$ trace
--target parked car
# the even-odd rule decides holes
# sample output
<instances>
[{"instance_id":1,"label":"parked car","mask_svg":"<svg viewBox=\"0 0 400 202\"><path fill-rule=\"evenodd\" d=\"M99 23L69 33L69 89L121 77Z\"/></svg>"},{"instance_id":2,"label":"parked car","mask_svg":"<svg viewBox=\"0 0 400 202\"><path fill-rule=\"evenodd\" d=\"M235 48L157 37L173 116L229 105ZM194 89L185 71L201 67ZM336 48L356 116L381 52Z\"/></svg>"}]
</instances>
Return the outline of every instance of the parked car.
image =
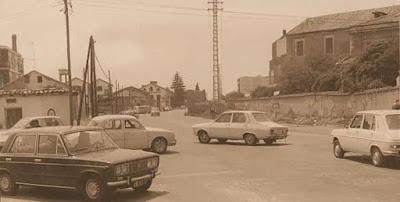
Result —
<instances>
[{"instance_id":1,"label":"parked car","mask_svg":"<svg viewBox=\"0 0 400 202\"><path fill-rule=\"evenodd\" d=\"M155 107L154 106L151 110L150 115L153 116L160 116L160 112L159 108Z\"/></svg>"},{"instance_id":2,"label":"parked car","mask_svg":"<svg viewBox=\"0 0 400 202\"><path fill-rule=\"evenodd\" d=\"M149 114L151 111L151 106L145 105L141 105L143 106L134 106L134 109L132 109L136 112L134 113L141 114Z\"/></svg>"},{"instance_id":3,"label":"parked car","mask_svg":"<svg viewBox=\"0 0 400 202\"><path fill-rule=\"evenodd\" d=\"M63 126L64 124L60 117L56 116L42 116L38 117L30 117L24 118L18 121L14 126L7 130L3 131L0 132L0 151L1 149L5 143L8 137L9 136L13 134L22 130L33 128L43 127L58 126Z\"/></svg>"},{"instance_id":4,"label":"parked car","mask_svg":"<svg viewBox=\"0 0 400 202\"><path fill-rule=\"evenodd\" d=\"M89 122L89 126L98 126L104 128L110 136L121 148L130 149L151 149L151 151L158 153L164 153L167 151L167 147L176 145L177 141L176 141L174 132L162 129L148 127L144 127L135 117L124 115L105 115L103 116L99 116L94 118Z\"/></svg>"},{"instance_id":5,"label":"parked car","mask_svg":"<svg viewBox=\"0 0 400 202\"><path fill-rule=\"evenodd\" d=\"M109 137L103 129L94 127L67 127L52 127L32 129L17 132L10 136L7 141L0 154L0 191L4 194L14 194L20 185L27 186L57 188L75 190L82 193L86 200L91 201L101 201L106 200L109 191L121 188L126 188L131 187L137 191L144 191L150 188L153 179L156 175L158 171L159 157L155 154L149 152L120 149Z\"/></svg>"},{"instance_id":6,"label":"parked car","mask_svg":"<svg viewBox=\"0 0 400 202\"><path fill-rule=\"evenodd\" d=\"M332 131L333 141L333 155L338 158L343 158L346 152L352 152L364 155L370 155L374 166L384 166L385 160L391 157L400 157L400 110L375 110L373 111L363 111L356 113L348 126L344 129L336 129Z\"/></svg>"},{"instance_id":7,"label":"parked car","mask_svg":"<svg viewBox=\"0 0 400 202\"><path fill-rule=\"evenodd\" d=\"M193 131L201 143L209 143L213 139L217 139L220 143L224 143L228 140L244 140L247 145L254 145L258 143L261 138L267 144L272 144L278 140L287 138L288 134L288 127L272 122L264 112L250 111L228 111L221 114L214 122L198 124L192 126Z\"/></svg>"}]
</instances>

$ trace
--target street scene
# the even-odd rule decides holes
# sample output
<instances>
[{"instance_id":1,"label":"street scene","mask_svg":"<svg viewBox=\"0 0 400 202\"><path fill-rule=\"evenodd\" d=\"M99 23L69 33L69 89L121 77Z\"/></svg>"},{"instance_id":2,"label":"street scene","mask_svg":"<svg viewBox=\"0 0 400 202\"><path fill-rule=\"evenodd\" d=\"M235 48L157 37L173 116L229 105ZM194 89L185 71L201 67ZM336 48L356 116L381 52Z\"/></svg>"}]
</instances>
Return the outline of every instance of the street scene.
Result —
<instances>
[{"instance_id":1,"label":"street scene","mask_svg":"<svg viewBox=\"0 0 400 202\"><path fill-rule=\"evenodd\" d=\"M329 201L399 201L398 184L400 165L400 0L306 1L287 0L276 2L257 0L245 1L145 0L1 0L0 5L0 98L0 202L139 201L171 202L204 201L288 202Z\"/></svg>"}]
</instances>

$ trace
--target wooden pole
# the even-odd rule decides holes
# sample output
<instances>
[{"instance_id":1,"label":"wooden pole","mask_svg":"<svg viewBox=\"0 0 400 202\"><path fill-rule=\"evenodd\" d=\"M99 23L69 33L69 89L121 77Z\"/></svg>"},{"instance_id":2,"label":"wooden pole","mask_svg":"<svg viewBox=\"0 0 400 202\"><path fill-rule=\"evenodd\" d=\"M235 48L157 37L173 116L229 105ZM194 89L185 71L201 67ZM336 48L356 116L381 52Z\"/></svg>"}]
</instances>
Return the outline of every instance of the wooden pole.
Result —
<instances>
[{"instance_id":1,"label":"wooden pole","mask_svg":"<svg viewBox=\"0 0 400 202\"><path fill-rule=\"evenodd\" d=\"M66 25L66 29L67 47L67 56L68 74L68 80L69 98L69 106L70 124L72 127L74 119L73 114L74 116L73 109L73 102L72 98L73 94L72 90L71 71L71 63L70 44L70 37L69 18L69 6L67 0L64 0L65 11Z\"/></svg>"},{"instance_id":2,"label":"wooden pole","mask_svg":"<svg viewBox=\"0 0 400 202\"><path fill-rule=\"evenodd\" d=\"M81 119L82 110L82 106L84 99L86 95L86 84L87 76L89 65L89 59L91 51L91 45L89 41L89 45L87 54L86 65L84 70L83 79L83 84L82 86L80 99L79 106L77 121L77 125L80 125Z\"/></svg>"}]
</instances>

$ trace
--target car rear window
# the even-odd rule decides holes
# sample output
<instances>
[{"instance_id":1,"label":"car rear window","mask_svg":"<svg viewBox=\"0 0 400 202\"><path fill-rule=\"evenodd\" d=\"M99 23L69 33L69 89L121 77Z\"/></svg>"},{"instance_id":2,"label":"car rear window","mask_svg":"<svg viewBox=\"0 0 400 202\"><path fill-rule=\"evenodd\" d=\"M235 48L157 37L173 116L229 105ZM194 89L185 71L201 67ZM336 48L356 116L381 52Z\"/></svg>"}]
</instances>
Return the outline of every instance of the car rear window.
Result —
<instances>
[{"instance_id":1,"label":"car rear window","mask_svg":"<svg viewBox=\"0 0 400 202\"><path fill-rule=\"evenodd\" d=\"M265 113L252 113L254 118L257 122L266 122L271 121L267 114Z\"/></svg>"},{"instance_id":2,"label":"car rear window","mask_svg":"<svg viewBox=\"0 0 400 202\"><path fill-rule=\"evenodd\" d=\"M389 129L392 130L400 130L400 114L395 114L391 115L387 115L386 118L387 124Z\"/></svg>"}]
</instances>

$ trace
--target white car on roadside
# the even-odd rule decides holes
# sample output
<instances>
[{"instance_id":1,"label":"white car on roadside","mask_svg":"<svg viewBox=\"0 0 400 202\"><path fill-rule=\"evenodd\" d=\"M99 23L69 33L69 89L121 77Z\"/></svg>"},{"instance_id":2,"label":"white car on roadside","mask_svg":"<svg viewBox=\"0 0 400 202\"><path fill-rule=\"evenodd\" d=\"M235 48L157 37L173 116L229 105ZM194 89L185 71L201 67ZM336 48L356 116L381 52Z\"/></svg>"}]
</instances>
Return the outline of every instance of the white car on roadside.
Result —
<instances>
[{"instance_id":1,"label":"white car on roadside","mask_svg":"<svg viewBox=\"0 0 400 202\"><path fill-rule=\"evenodd\" d=\"M36 117L29 117L23 118L17 122L14 126L7 130L1 131L0 134L0 149L1 149L9 136L13 134L22 130L34 128L44 127L59 126L64 126L64 124L60 117L56 116L40 116Z\"/></svg>"},{"instance_id":2,"label":"white car on roadside","mask_svg":"<svg viewBox=\"0 0 400 202\"><path fill-rule=\"evenodd\" d=\"M177 141L175 138L174 132L167 130L156 128L146 127L141 124L138 119L132 116L128 115L104 115L95 117L89 122L88 126L96 126L104 128L114 142L118 144L118 146L124 149L151 149L151 151L158 153L164 153L167 151L167 147L176 145Z\"/></svg>"},{"instance_id":3,"label":"white car on roadside","mask_svg":"<svg viewBox=\"0 0 400 202\"><path fill-rule=\"evenodd\" d=\"M332 131L333 141L333 154L338 158L343 158L345 153L348 152L358 153L364 155L371 155L373 166L383 166L386 160L392 157L400 157L400 110L373 110L368 111L362 111L355 114L350 123L345 129L336 129Z\"/></svg>"},{"instance_id":4,"label":"white car on roadside","mask_svg":"<svg viewBox=\"0 0 400 202\"><path fill-rule=\"evenodd\" d=\"M196 124L192 126L193 132L198 138L201 143L209 143L213 139L217 139L220 143L224 143L228 140L244 140L247 145L256 145L261 139L267 144L272 144L278 140L287 138L288 134L288 127L281 125L270 120L267 114L263 112L253 111L228 111L223 113L214 121L208 123Z\"/></svg>"}]
</instances>

